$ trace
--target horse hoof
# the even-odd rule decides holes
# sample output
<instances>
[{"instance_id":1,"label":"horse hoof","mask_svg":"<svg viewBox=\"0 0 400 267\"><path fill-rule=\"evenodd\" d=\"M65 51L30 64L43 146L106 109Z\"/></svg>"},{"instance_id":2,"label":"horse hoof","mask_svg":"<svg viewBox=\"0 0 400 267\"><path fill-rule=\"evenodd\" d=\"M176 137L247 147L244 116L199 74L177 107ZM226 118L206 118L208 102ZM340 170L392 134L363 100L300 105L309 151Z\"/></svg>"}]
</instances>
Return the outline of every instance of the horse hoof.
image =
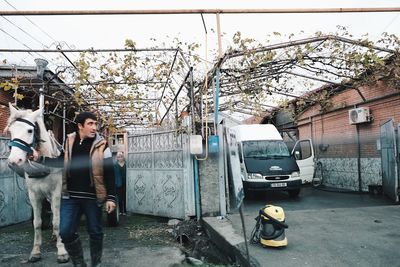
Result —
<instances>
[{"instance_id":1,"label":"horse hoof","mask_svg":"<svg viewBox=\"0 0 400 267\"><path fill-rule=\"evenodd\" d=\"M41 255L39 254L35 254L37 255L31 255L28 260L28 262L32 263L37 262L41 260Z\"/></svg>"},{"instance_id":2,"label":"horse hoof","mask_svg":"<svg viewBox=\"0 0 400 267\"><path fill-rule=\"evenodd\" d=\"M69 262L69 255L67 254L63 254L65 255L58 255L57 260L58 263L60 264Z\"/></svg>"}]
</instances>

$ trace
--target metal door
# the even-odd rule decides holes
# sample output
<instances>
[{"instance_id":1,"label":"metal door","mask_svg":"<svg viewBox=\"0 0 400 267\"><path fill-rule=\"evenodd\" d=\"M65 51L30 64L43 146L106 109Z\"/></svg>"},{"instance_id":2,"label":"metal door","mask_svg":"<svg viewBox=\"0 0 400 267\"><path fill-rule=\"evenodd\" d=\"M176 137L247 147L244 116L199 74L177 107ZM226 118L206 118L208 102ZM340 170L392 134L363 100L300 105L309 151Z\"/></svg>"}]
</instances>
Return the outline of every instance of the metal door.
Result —
<instances>
[{"instance_id":1,"label":"metal door","mask_svg":"<svg viewBox=\"0 0 400 267\"><path fill-rule=\"evenodd\" d=\"M292 152L292 154L294 154L296 158L296 163L297 163L300 170L300 176L303 184L312 182L314 173L314 152L312 143L311 139L306 139L304 140L299 140L296 142Z\"/></svg>"},{"instance_id":2,"label":"metal door","mask_svg":"<svg viewBox=\"0 0 400 267\"><path fill-rule=\"evenodd\" d=\"M31 208L28 197L24 179L15 175L15 174L7 165L7 159L10 151L8 146L9 138L0 137L0 227L2 226L14 224L28 220L31 216Z\"/></svg>"},{"instance_id":3,"label":"metal door","mask_svg":"<svg viewBox=\"0 0 400 267\"><path fill-rule=\"evenodd\" d=\"M381 154L382 176L382 180L383 192L390 198L397 203L399 201L398 190L398 172L397 161L396 136L395 132L394 123L392 119L381 125L380 132Z\"/></svg>"},{"instance_id":4,"label":"metal door","mask_svg":"<svg viewBox=\"0 0 400 267\"><path fill-rule=\"evenodd\" d=\"M193 168L190 152L189 154L188 136L175 130L170 130L161 132L152 132L128 136L127 181L127 210L133 212L143 214L147 214L175 218L184 218L195 215L194 188Z\"/></svg>"}]
</instances>

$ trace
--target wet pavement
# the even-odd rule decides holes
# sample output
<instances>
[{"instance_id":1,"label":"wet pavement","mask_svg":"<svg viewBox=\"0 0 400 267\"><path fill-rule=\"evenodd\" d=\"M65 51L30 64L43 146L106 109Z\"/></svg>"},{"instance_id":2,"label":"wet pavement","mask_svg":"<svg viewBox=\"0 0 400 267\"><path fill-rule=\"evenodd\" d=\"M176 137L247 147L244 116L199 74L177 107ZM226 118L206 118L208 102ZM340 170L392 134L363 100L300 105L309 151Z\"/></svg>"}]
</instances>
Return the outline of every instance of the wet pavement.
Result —
<instances>
[{"instance_id":1,"label":"wet pavement","mask_svg":"<svg viewBox=\"0 0 400 267\"><path fill-rule=\"evenodd\" d=\"M377 195L332 192L319 190L309 187L305 187L298 198L289 198L285 192L257 194L245 200L243 208L246 228L246 235L248 239L256 222L254 218L258 215L259 209L267 204L279 205L285 210L286 222L290 227L285 231L288 241L288 246L284 248L265 248L259 245L249 244L250 256L256 259L260 266L278 266L283 267L288 266L400 266L398 259L400 255L400 206L394 204L382 195ZM235 212L227 217L237 235L243 236L242 226L239 213ZM245 255L244 247L241 243L242 251Z\"/></svg>"}]
</instances>

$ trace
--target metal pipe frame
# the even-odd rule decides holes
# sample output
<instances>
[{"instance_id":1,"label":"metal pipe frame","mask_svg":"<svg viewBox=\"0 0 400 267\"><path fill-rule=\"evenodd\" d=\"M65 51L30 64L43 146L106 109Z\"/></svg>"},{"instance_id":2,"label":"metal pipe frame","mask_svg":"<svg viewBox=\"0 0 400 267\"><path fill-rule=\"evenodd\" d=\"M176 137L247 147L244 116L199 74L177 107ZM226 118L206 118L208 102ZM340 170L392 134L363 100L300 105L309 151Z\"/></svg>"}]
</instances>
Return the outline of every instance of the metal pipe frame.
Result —
<instances>
[{"instance_id":1,"label":"metal pipe frame","mask_svg":"<svg viewBox=\"0 0 400 267\"><path fill-rule=\"evenodd\" d=\"M177 58L178 52L179 51L176 51L168 74L166 84L165 82L164 87L162 93L160 97L159 102L156 108L158 111L158 109L160 105L165 92L166 88L169 83L171 74Z\"/></svg>"},{"instance_id":2,"label":"metal pipe frame","mask_svg":"<svg viewBox=\"0 0 400 267\"><path fill-rule=\"evenodd\" d=\"M355 13L400 12L400 7L375 7L371 8L305 8L283 9L176 9L154 10L149 9L139 10L0 10L0 16L54 16L99 15L156 15L179 14L285 14L318 13Z\"/></svg>"},{"instance_id":3,"label":"metal pipe frame","mask_svg":"<svg viewBox=\"0 0 400 267\"><path fill-rule=\"evenodd\" d=\"M161 124L166 116L173 105L176 100L177 102L177 98L179 94L183 88L192 71L191 68L187 73L187 74L184 79L179 89L175 95L175 96L170 105L167 109L167 110L163 116L160 121L160 125Z\"/></svg>"}]
</instances>

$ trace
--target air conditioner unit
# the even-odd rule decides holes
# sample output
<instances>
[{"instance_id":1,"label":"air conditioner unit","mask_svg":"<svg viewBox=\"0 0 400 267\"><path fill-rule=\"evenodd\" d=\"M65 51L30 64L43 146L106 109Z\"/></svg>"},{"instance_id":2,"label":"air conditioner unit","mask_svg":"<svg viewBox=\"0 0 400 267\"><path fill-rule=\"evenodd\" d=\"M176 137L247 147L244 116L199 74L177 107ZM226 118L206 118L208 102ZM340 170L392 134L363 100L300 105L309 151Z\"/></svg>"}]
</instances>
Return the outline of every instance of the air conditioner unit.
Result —
<instances>
[{"instance_id":1,"label":"air conditioner unit","mask_svg":"<svg viewBox=\"0 0 400 267\"><path fill-rule=\"evenodd\" d=\"M370 112L368 107L358 107L360 108L356 108L349 110L349 123L352 124L357 124L361 123L368 122L371 120Z\"/></svg>"}]
</instances>

